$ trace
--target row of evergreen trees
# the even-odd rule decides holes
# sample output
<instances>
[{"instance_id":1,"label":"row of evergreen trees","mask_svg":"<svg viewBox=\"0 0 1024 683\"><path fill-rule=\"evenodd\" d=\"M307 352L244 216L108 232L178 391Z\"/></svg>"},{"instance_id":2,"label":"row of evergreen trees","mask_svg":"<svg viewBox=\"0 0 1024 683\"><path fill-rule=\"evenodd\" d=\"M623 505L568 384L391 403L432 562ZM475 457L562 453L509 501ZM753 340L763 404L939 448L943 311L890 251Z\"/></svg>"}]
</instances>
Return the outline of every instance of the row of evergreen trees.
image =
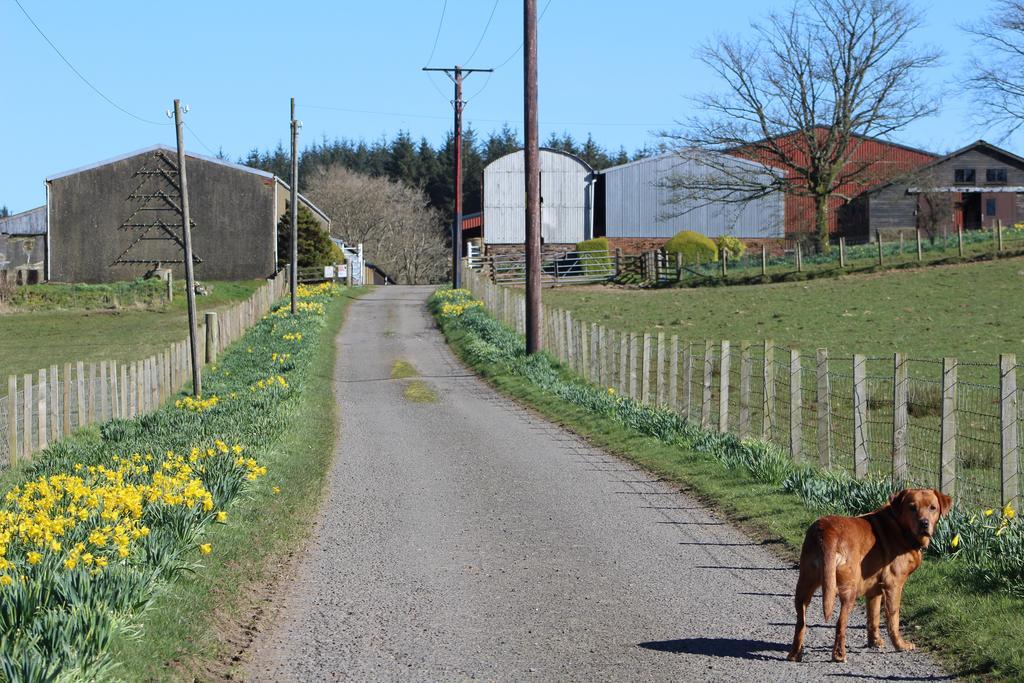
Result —
<instances>
[{"instance_id":1,"label":"row of evergreen trees","mask_svg":"<svg viewBox=\"0 0 1024 683\"><path fill-rule=\"evenodd\" d=\"M300 191L307 190L303 178L309 177L308 171L316 166L339 164L357 172L404 182L425 191L432 205L446 216L452 216L454 204L453 160L454 156L453 136L449 134L442 145L435 148L423 137L417 143L407 131L401 131L391 140L384 138L371 143L348 139L322 140L307 147L300 155ZM522 143L516 131L507 126L482 138L471 128L465 129L463 135L463 213L472 213L481 210L482 169L493 160L521 148ZM597 170L654 154L660 150L647 148L628 154L624 148L612 152L600 145L588 134L586 141L579 143L568 133L551 135L543 146L577 155ZM290 154L280 143L275 149L264 151L254 149L238 163L271 171L286 180L290 175Z\"/></svg>"}]
</instances>

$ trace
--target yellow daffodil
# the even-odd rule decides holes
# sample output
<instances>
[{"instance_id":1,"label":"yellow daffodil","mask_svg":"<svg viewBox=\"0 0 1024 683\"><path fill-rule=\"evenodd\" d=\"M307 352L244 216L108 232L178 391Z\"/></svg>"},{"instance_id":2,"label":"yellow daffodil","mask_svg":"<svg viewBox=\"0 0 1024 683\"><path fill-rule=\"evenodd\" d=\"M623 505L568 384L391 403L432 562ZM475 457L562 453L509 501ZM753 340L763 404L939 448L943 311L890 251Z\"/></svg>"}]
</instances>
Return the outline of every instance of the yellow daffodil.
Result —
<instances>
[{"instance_id":1,"label":"yellow daffodil","mask_svg":"<svg viewBox=\"0 0 1024 683\"><path fill-rule=\"evenodd\" d=\"M951 541L950 545L954 549L958 547L960 542L960 535L956 534Z\"/></svg>"},{"instance_id":2,"label":"yellow daffodil","mask_svg":"<svg viewBox=\"0 0 1024 683\"><path fill-rule=\"evenodd\" d=\"M1012 506L1013 505L1009 503L1003 508L1002 515L1005 519L1010 520L1014 518L1016 513Z\"/></svg>"},{"instance_id":3,"label":"yellow daffodil","mask_svg":"<svg viewBox=\"0 0 1024 683\"><path fill-rule=\"evenodd\" d=\"M273 486L272 488L272 492L275 496L276 495L280 493L280 488L277 486Z\"/></svg>"},{"instance_id":4,"label":"yellow daffodil","mask_svg":"<svg viewBox=\"0 0 1024 683\"><path fill-rule=\"evenodd\" d=\"M212 553L212 546L210 543L200 544L199 548L200 552L205 555Z\"/></svg>"},{"instance_id":5,"label":"yellow daffodil","mask_svg":"<svg viewBox=\"0 0 1024 683\"><path fill-rule=\"evenodd\" d=\"M984 516L988 517L992 516L994 512L994 508L989 508L984 511Z\"/></svg>"},{"instance_id":6,"label":"yellow daffodil","mask_svg":"<svg viewBox=\"0 0 1024 683\"><path fill-rule=\"evenodd\" d=\"M35 565L39 563L42 558L42 554L38 552L32 551L27 554L26 557L27 560L30 565Z\"/></svg>"},{"instance_id":7,"label":"yellow daffodil","mask_svg":"<svg viewBox=\"0 0 1024 683\"><path fill-rule=\"evenodd\" d=\"M220 523L227 523L227 516L228 516L226 511L218 511L216 515L216 521Z\"/></svg>"}]
</instances>

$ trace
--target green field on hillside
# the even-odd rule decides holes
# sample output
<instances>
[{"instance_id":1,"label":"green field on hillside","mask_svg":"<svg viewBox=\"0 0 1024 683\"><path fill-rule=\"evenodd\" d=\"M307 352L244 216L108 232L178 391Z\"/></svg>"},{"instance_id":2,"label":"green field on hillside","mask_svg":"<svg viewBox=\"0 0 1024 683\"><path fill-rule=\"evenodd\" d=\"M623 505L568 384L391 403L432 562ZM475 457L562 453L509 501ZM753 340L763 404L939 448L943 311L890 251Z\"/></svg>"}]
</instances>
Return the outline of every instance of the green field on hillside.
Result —
<instances>
[{"instance_id":1,"label":"green field on hillside","mask_svg":"<svg viewBox=\"0 0 1024 683\"><path fill-rule=\"evenodd\" d=\"M865 275L853 275L834 279L733 287L645 290L605 286L575 287L544 290L544 304L570 309L581 320L603 324L618 330L674 333L687 340L719 339L760 341L770 337L780 346L793 346L806 350L824 347L834 354L880 356L899 351L918 358L956 357L962 361L994 362L1000 353L1024 352L1024 259L1016 258L989 262Z\"/></svg>"},{"instance_id":2,"label":"green field on hillside","mask_svg":"<svg viewBox=\"0 0 1024 683\"><path fill-rule=\"evenodd\" d=\"M40 310L0 313L0 396L6 393L8 375L32 372L51 365L77 361L134 360L143 358L185 338L188 334L186 299L179 285L174 301L169 305L107 309ZM264 281L254 280L235 282L209 282L210 295L197 297L197 306L200 312L219 308L244 299L251 295ZM65 285L39 285L51 288L49 300L71 288Z\"/></svg>"}]
</instances>

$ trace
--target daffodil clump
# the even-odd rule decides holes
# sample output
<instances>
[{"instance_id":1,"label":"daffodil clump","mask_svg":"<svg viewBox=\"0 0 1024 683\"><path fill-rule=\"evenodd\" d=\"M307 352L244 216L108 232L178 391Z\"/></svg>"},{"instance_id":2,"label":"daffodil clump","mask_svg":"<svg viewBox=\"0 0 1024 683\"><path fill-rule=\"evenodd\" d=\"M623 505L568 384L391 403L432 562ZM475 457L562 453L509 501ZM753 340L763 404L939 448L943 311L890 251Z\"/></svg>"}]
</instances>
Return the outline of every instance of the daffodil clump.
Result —
<instances>
[{"instance_id":1,"label":"daffodil clump","mask_svg":"<svg viewBox=\"0 0 1024 683\"><path fill-rule=\"evenodd\" d=\"M183 572L202 572L202 562L218 561L214 526L229 524L229 509L238 496L272 496L281 490L264 458L289 421L291 404L301 391L311 352L316 349L328 302L337 288L303 288L304 301L321 304L302 307L298 315L267 316L246 333L203 378L209 395L200 399L184 396L151 414L102 424L96 437L59 441L35 457L25 478L0 497L0 681L113 680L125 677L114 671L110 643L116 630L134 637L147 606ZM305 340L281 353L282 333Z\"/></svg>"},{"instance_id":2,"label":"daffodil clump","mask_svg":"<svg viewBox=\"0 0 1024 683\"><path fill-rule=\"evenodd\" d=\"M461 316L470 310L483 308L483 302L474 298L472 292L466 289L440 289L433 295L431 299L437 313L445 318L455 318Z\"/></svg>"},{"instance_id":3,"label":"daffodil clump","mask_svg":"<svg viewBox=\"0 0 1024 683\"><path fill-rule=\"evenodd\" d=\"M189 395L187 395L175 401L175 407L181 410L185 410L198 413L210 410L216 407L220 400L217 395L213 395L205 399L201 397L197 398Z\"/></svg>"},{"instance_id":4,"label":"daffodil clump","mask_svg":"<svg viewBox=\"0 0 1024 683\"><path fill-rule=\"evenodd\" d=\"M302 334L298 332L293 332L291 333L287 333L282 336L283 341L302 341Z\"/></svg>"}]
</instances>

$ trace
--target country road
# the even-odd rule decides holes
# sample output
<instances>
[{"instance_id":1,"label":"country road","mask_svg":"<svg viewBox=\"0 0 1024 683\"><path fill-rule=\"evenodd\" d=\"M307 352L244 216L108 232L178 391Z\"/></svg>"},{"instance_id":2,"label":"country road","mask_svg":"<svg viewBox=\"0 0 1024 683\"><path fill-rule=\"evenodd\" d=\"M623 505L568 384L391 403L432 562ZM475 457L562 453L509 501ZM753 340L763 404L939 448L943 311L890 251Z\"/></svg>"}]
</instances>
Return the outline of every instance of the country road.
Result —
<instances>
[{"instance_id":1,"label":"country road","mask_svg":"<svg viewBox=\"0 0 1024 683\"><path fill-rule=\"evenodd\" d=\"M804 664L785 662L794 620L792 600L796 571L689 497L522 408L467 373L448 350L423 305L431 288L381 287L353 303L337 343L336 396L340 406L340 436L325 498L309 544L282 585L277 622L258 636L249 654L246 681L392 680L767 681L850 679L915 681L950 679L929 655L865 650L862 610L851 619L849 662L829 663L833 629L821 624L820 601L813 602ZM402 394L409 381L389 378L395 360L408 361L437 395L437 402L412 403Z\"/></svg>"}]
</instances>

